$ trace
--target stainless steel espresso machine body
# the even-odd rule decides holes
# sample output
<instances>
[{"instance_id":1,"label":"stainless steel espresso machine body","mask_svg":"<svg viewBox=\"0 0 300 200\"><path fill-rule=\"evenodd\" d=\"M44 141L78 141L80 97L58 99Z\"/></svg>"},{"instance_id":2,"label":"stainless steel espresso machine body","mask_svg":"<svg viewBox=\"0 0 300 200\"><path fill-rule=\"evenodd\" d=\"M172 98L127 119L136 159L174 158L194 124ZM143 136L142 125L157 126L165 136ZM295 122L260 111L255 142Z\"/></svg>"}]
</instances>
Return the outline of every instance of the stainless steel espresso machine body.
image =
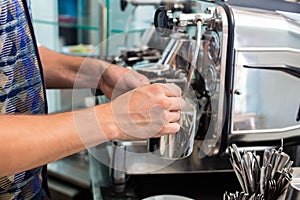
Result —
<instances>
[{"instance_id":1,"label":"stainless steel espresso machine body","mask_svg":"<svg viewBox=\"0 0 300 200\"><path fill-rule=\"evenodd\" d=\"M162 6L157 8L154 19L156 30L161 37L169 38L169 42L163 50L162 56L157 63L139 64L133 65L134 69L148 76L152 82L172 82L180 85L184 92L192 93L192 99L197 106L195 132L193 139L192 151L184 156L179 156L175 159L153 153L153 147L160 148L157 141L150 140L144 141L114 141L112 158L111 175L114 183L124 183L126 175L147 174L193 173L215 171L226 171L232 169L226 157L226 151L228 146L233 143L242 148L259 149L270 148L281 145L282 140L285 146L300 144L300 14L280 11L271 11L230 5L230 2L216 1L177 1L173 4L165 0ZM150 44L151 48L155 48L155 44Z\"/></svg>"}]
</instances>

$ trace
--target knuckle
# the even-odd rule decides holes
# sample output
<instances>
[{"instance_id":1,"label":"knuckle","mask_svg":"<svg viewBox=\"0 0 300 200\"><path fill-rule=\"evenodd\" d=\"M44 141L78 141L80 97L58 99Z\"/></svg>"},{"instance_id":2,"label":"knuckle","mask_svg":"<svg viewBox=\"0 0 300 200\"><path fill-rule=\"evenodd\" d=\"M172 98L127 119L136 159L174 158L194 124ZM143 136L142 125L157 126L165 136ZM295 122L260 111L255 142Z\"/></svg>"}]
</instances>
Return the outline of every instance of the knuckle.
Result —
<instances>
[{"instance_id":1,"label":"knuckle","mask_svg":"<svg viewBox=\"0 0 300 200\"><path fill-rule=\"evenodd\" d=\"M161 130L160 132L162 135L165 134L169 133L168 129L165 125Z\"/></svg>"},{"instance_id":2,"label":"knuckle","mask_svg":"<svg viewBox=\"0 0 300 200\"><path fill-rule=\"evenodd\" d=\"M164 122L168 122L169 120L169 116L167 111L164 111L163 114L163 118Z\"/></svg>"},{"instance_id":3,"label":"knuckle","mask_svg":"<svg viewBox=\"0 0 300 200\"><path fill-rule=\"evenodd\" d=\"M161 85L156 83L151 85L150 85L153 92L157 92L161 91Z\"/></svg>"},{"instance_id":4,"label":"knuckle","mask_svg":"<svg viewBox=\"0 0 300 200\"><path fill-rule=\"evenodd\" d=\"M161 98L159 101L160 106L165 109L169 110L169 109L172 105L172 103L166 98Z\"/></svg>"}]
</instances>

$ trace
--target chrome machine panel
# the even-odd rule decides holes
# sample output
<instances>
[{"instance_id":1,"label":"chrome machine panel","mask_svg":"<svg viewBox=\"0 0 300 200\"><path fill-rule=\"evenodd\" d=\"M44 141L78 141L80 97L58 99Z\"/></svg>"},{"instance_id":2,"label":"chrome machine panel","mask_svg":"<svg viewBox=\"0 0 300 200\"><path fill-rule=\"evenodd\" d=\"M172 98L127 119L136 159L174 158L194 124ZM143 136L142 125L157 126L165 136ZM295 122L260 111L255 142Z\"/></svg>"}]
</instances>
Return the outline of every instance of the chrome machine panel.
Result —
<instances>
[{"instance_id":1,"label":"chrome machine panel","mask_svg":"<svg viewBox=\"0 0 300 200\"><path fill-rule=\"evenodd\" d=\"M233 97L233 102L231 120L231 125L232 141L240 140L246 143L263 141L268 144L279 142L280 138L284 139L286 144L290 142L299 143L299 139L295 140L296 136L300 134L300 123L299 119L300 111L300 42L300 14L280 11L270 11L237 7L232 7L235 20L234 55L234 80L232 93Z\"/></svg>"}]
</instances>

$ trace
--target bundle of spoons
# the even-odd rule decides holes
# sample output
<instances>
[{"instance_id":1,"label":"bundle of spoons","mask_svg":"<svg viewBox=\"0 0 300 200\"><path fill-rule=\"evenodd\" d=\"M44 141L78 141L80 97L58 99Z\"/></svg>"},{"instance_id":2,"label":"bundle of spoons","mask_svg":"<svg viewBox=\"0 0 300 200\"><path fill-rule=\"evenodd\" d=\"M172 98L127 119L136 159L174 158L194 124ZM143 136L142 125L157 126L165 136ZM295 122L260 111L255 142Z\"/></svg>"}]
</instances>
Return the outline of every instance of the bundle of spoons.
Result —
<instances>
[{"instance_id":1,"label":"bundle of spoons","mask_svg":"<svg viewBox=\"0 0 300 200\"><path fill-rule=\"evenodd\" d=\"M277 199L287 190L288 184L292 179L292 175L293 171L292 166L293 162L290 158L290 156L283 151L283 144L278 150L274 149L268 149L264 150L262 157L255 152L257 151L246 151L240 152L238 148L234 143L228 149L230 157L230 161L237 178L242 189L242 192L230 193L225 192L223 196L223 200L237 200L241 199L250 200L273 200Z\"/></svg>"}]
</instances>

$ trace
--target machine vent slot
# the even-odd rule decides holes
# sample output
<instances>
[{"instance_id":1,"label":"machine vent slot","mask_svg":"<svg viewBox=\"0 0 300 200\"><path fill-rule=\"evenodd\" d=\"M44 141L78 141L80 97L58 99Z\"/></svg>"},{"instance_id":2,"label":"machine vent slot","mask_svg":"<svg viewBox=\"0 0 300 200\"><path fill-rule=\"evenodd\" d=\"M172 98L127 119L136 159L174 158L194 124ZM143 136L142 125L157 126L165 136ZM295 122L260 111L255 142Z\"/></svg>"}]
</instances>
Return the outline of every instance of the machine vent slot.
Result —
<instances>
[{"instance_id":1,"label":"machine vent slot","mask_svg":"<svg viewBox=\"0 0 300 200\"><path fill-rule=\"evenodd\" d=\"M299 103L299 107L297 116L296 121L300 121L300 105Z\"/></svg>"}]
</instances>

